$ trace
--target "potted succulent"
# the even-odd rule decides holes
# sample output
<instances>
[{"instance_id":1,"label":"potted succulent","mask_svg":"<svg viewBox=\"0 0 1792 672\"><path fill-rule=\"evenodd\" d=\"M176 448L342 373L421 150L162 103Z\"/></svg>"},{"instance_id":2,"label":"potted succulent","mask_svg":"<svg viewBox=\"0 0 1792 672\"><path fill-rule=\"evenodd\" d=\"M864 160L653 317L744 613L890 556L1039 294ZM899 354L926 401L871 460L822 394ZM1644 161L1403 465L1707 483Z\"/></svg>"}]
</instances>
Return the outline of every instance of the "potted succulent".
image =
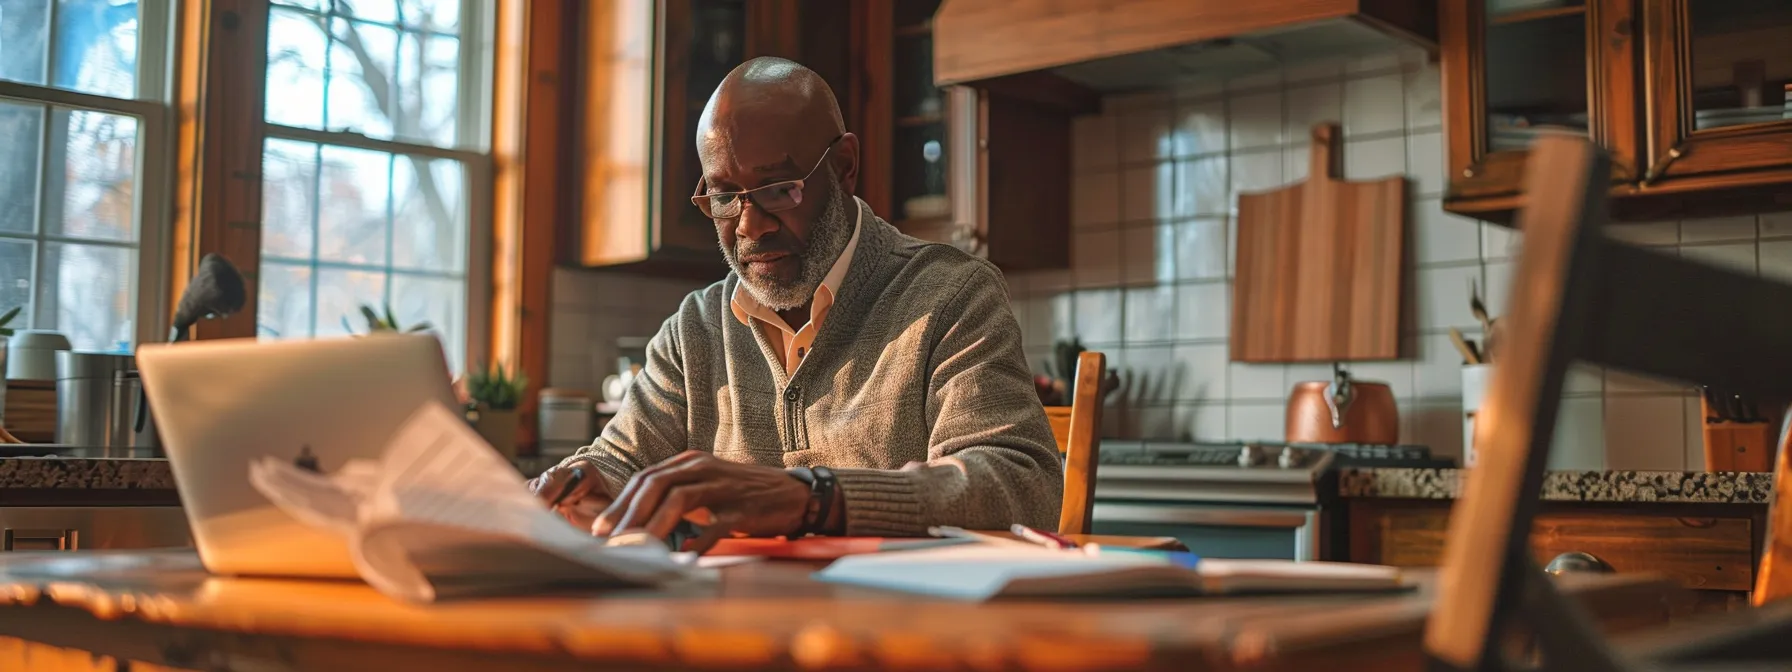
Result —
<instances>
[{"instance_id":1,"label":"potted succulent","mask_svg":"<svg viewBox=\"0 0 1792 672\"><path fill-rule=\"evenodd\" d=\"M519 373L508 372L502 364L496 364L489 370L475 371L468 375L465 382L468 400L467 416L477 432L506 458L515 458L518 423L517 406L523 398L528 382L527 377Z\"/></svg>"},{"instance_id":2,"label":"potted succulent","mask_svg":"<svg viewBox=\"0 0 1792 672\"><path fill-rule=\"evenodd\" d=\"M413 333L425 331L434 328L426 321L407 327L401 326L389 304L383 306L383 314L370 305L362 304L359 309L367 324L367 335L386 333ZM349 323L348 319L345 315L342 319L344 329L352 333L355 331Z\"/></svg>"}]
</instances>

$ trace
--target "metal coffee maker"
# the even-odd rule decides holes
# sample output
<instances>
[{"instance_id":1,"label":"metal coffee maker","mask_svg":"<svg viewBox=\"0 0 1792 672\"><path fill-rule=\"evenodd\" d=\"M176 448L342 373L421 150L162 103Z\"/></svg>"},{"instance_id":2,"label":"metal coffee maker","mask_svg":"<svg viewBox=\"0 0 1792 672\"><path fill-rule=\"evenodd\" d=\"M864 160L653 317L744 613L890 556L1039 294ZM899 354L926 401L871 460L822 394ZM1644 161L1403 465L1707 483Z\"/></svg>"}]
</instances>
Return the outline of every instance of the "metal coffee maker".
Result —
<instances>
[{"instance_id":1,"label":"metal coffee maker","mask_svg":"<svg viewBox=\"0 0 1792 672\"><path fill-rule=\"evenodd\" d=\"M156 432L151 418L137 418L141 381L132 355L124 354L62 351L56 353L56 367L58 418L56 442L67 447L93 452L100 457L152 457L156 448Z\"/></svg>"}]
</instances>

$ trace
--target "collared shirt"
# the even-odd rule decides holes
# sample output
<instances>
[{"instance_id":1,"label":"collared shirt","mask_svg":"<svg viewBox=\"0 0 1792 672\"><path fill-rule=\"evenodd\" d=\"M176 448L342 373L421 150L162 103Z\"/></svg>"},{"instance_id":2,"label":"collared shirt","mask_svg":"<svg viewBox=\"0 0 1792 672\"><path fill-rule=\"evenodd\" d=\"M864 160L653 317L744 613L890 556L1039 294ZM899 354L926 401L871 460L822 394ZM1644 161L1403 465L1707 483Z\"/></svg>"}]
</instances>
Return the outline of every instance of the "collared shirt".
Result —
<instances>
[{"instance_id":1,"label":"collared shirt","mask_svg":"<svg viewBox=\"0 0 1792 672\"><path fill-rule=\"evenodd\" d=\"M787 376L793 375L812 346L814 339L833 304L849 267L859 239L860 227L864 207L861 201L854 195L855 218L853 234L814 294L811 304L809 321L799 329L792 329L786 321L773 310L756 300L743 284L738 285L731 298L731 312L742 324L752 327L756 321L779 358L770 364L783 368Z\"/></svg>"}]
</instances>

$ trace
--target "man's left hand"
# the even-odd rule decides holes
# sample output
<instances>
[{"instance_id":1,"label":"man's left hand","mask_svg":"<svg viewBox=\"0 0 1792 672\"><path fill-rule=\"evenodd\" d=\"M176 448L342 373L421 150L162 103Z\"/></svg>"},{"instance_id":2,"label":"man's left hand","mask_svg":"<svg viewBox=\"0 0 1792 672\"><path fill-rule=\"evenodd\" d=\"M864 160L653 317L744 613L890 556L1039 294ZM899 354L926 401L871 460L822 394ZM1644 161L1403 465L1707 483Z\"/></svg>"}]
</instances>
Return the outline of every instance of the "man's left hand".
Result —
<instances>
[{"instance_id":1,"label":"man's left hand","mask_svg":"<svg viewBox=\"0 0 1792 672\"><path fill-rule=\"evenodd\" d=\"M656 538L667 538L682 518L707 509L712 520L698 522L707 528L691 550L701 552L729 533L763 536L793 535L801 526L811 493L809 487L780 468L731 462L703 452L689 450L635 474L611 504L593 523L592 534L608 535L617 530L641 528Z\"/></svg>"}]
</instances>

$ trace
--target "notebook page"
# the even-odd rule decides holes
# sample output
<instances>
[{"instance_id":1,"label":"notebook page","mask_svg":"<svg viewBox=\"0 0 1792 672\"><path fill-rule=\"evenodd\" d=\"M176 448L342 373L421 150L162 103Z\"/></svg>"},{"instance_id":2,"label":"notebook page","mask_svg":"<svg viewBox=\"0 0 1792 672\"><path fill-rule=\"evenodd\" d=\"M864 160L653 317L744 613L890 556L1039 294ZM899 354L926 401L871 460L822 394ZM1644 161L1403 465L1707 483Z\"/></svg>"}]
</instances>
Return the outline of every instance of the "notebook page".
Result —
<instances>
[{"instance_id":1,"label":"notebook page","mask_svg":"<svg viewBox=\"0 0 1792 672\"><path fill-rule=\"evenodd\" d=\"M527 488L527 482L515 468L492 449L464 420L437 404L425 404L392 438L383 457L383 475L372 505L374 519L450 526L518 539L588 563L612 556L655 562L660 567L676 566L667 548L606 547L605 540L576 528L548 508Z\"/></svg>"}]
</instances>

